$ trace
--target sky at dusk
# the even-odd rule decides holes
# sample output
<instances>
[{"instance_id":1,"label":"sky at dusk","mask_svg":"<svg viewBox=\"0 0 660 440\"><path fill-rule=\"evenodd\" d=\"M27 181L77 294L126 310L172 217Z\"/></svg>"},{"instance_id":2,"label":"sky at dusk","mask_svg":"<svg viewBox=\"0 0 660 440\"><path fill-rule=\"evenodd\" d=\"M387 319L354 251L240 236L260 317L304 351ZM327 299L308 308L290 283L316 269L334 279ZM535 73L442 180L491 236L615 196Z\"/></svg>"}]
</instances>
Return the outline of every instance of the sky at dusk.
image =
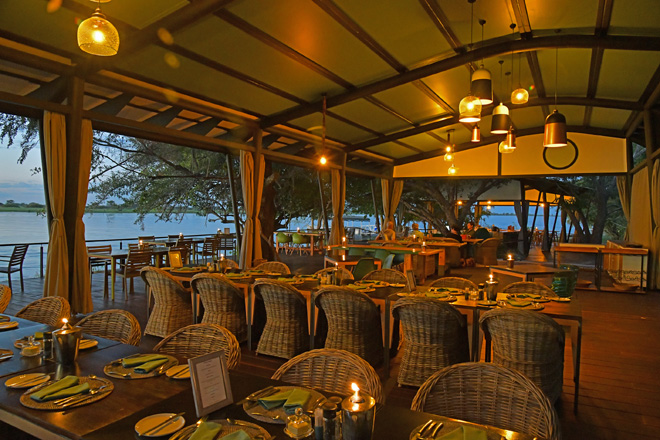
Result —
<instances>
[{"instance_id":1,"label":"sky at dusk","mask_svg":"<svg viewBox=\"0 0 660 440\"><path fill-rule=\"evenodd\" d=\"M31 170L37 167L41 168L40 150L36 148L30 151L26 160L21 164L17 163L21 151L19 146L13 145L8 148L4 141L0 146L0 202L11 200L22 203L27 203L31 202L44 203L43 179L41 174L33 174Z\"/></svg>"}]
</instances>

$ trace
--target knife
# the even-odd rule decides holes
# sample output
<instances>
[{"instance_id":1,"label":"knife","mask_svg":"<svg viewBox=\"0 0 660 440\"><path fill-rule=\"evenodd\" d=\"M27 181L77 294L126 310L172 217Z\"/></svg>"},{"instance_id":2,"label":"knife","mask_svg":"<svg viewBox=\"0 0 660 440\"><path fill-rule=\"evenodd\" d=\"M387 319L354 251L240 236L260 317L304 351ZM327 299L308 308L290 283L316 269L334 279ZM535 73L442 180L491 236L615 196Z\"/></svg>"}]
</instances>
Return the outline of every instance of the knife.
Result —
<instances>
[{"instance_id":1,"label":"knife","mask_svg":"<svg viewBox=\"0 0 660 440\"><path fill-rule=\"evenodd\" d=\"M181 369L181 370L172 375L171 377L179 377L184 375L187 373L189 373L189 366L185 366L187 367Z\"/></svg>"},{"instance_id":2,"label":"knife","mask_svg":"<svg viewBox=\"0 0 660 440\"><path fill-rule=\"evenodd\" d=\"M181 412L181 413L170 415L167 419L142 433L138 435L143 436L149 435L150 436L158 432L163 428L179 418L185 414L185 412Z\"/></svg>"},{"instance_id":3,"label":"knife","mask_svg":"<svg viewBox=\"0 0 660 440\"><path fill-rule=\"evenodd\" d=\"M19 387L24 386L30 384L34 382L37 382L41 380L45 377L49 377L49 374L42 374L42 375L35 377L24 379L15 383L10 386L15 387Z\"/></svg>"}]
</instances>

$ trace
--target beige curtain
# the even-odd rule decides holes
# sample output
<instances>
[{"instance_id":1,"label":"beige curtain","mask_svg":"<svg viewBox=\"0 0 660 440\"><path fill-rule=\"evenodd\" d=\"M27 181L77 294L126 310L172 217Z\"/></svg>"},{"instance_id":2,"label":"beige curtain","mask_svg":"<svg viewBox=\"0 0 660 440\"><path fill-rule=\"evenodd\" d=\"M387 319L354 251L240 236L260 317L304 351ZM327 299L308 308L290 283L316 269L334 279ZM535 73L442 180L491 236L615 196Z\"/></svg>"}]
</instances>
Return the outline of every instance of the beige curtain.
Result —
<instances>
[{"instance_id":1,"label":"beige curtain","mask_svg":"<svg viewBox=\"0 0 660 440\"><path fill-rule=\"evenodd\" d=\"M332 206L333 216L331 228L329 244L334 245L338 245L342 244L342 237L344 237L344 232L343 217L345 201L345 177L341 174L340 170L334 169L331 172L332 202Z\"/></svg>"},{"instance_id":2,"label":"beige curtain","mask_svg":"<svg viewBox=\"0 0 660 440\"><path fill-rule=\"evenodd\" d=\"M69 289L69 268L68 251L64 221L66 161L66 138L65 119L64 115L45 111L43 121L43 132L48 196L53 219L50 224L50 231L43 296L61 296L68 299Z\"/></svg>"},{"instance_id":3,"label":"beige curtain","mask_svg":"<svg viewBox=\"0 0 660 440\"><path fill-rule=\"evenodd\" d=\"M263 187L265 167L265 159L260 155L258 184L255 189L254 173L255 174L253 153L241 150L240 157L240 168L244 206L246 213L246 219L242 239L239 260L240 267L244 269L250 267L253 260L262 258L261 241L261 226L259 216Z\"/></svg>"},{"instance_id":4,"label":"beige curtain","mask_svg":"<svg viewBox=\"0 0 660 440\"><path fill-rule=\"evenodd\" d=\"M624 215L629 225L630 219L630 189L627 184L627 180L626 176L617 176L617 185L621 204ZM629 234L629 227L627 227L624 237L627 241Z\"/></svg>"},{"instance_id":5,"label":"beige curtain","mask_svg":"<svg viewBox=\"0 0 660 440\"><path fill-rule=\"evenodd\" d=\"M89 275L87 250L85 240L85 226L83 220L87 199L92 155L93 135L92 124L90 120L83 120L81 132L81 148L78 181L78 186L75 243L73 266L72 291L70 300L72 311L76 313L88 313L93 311L93 305L91 295L90 275Z\"/></svg>"},{"instance_id":6,"label":"beige curtain","mask_svg":"<svg viewBox=\"0 0 660 440\"><path fill-rule=\"evenodd\" d=\"M384 229L388 221L394 222L394 214L399 204L403 188L403 181L399 180L381 179L381 185L384 221L383 229Z\"/></svg>"},{"instance_id":7,"label":"beige curtain","mask_svg":"<svg viewBox=\"0 0 660 440\"><path fill-rule=\"evenodd\" d=\"M654 163L652 174L651 198L652 206L652 217L654 224L653 234L650 248L652 261L650 278L652 282L649 286L655 289L660 289L660 159L656 159Z\"/></svg>"}]
</instances>

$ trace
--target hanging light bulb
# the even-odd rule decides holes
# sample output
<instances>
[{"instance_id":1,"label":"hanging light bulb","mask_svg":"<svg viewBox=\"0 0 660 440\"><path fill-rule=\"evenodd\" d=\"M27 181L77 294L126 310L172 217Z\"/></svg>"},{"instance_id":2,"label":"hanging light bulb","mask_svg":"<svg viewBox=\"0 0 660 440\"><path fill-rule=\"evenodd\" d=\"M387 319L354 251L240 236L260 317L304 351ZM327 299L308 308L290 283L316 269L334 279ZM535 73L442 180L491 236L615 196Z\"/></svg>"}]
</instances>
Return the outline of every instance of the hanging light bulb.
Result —
<instances>
[{"instance_id":1,"label":"hanging light bulb","mask_svg":"<svg viewBox=\"0 0 660 440\"><path fill-rule=\"evenodd\" d=\"M504 154L513 153L515 149L516 148L510 148L508 144L506 138L505 140L499 143L498 149L499 153Z\"/></svg>"},{"instance_id":2,"label":"hanging light bulb","mask_svg":"<svg viewBox=\"0 0 660 440\"><path fill-rule=\"evenodd\" d=\"M451 175L455 175L457 173L458 169L453 163L448 169L448 174Z\"/></svg>"},{"instance_id":3,"label":"hanging light bulb","mask_svg":"<svg viewBox=\"0 0 660 440\"><path fill-rule=\"evenodd\" d=\"M91 17L80 23L77 32L77 39L80 49L93 55L102 56L112 56L117 54L120 40L117 29L106 19L105 15L101 13L99 0L99 4Z\"/></svg>"},{"instance_id":4,"label":"hanging light bulb","mask_svg":"<svg viewBox=\"0 0 660 440\"><path fill-rule=\"evenodd\" d=\"M482 106L491 104L493 101L493 95L491 75L490 71L484 68L483 59L479 69L472 74L471 83L471 92L478 97ZM482 46L483 48L484 32L484 25L486 21L480 18L479 23L482 28Z\"/></svg>"},{"instance_id":5,"label":"hanging light bulb","mask_svg":"<svg viewBox=\"0 0 660 440\"><path fill-rule=\"evenodd\" d=\"M472 131L471 142L476 143L480 142L481 141L480 132L480 128L478 124L475 124L472 129Z\"/></svg>"},{"instance_id":6,"label":"hanging light bulb","mask_svg":"<svg viewBox=\"0 0 660 440\"><path fill-rule=\"evenodd\" d=\"M482 105L479 97L474 96L472 92L472 79L471 77L470 90L467 96L460 101L459 106L459 121L465 123L473 123L481 121L481 115ZM475 0L468 0L471 6L470 33L470 51L472 48L473 26L473 9Z\"/></svg>"},{"instance_id":7,"label":"hanging light bulb","mask_svg":"<svg viewBox=\"0 0 660 440\"><path fill-rule=\"evenodd\" d=\"M451 135L454 130L452 129L447 131L447 144L448 144L445 149L444 161L447 162L453 162L454 158L453 149L453 144L451 144Z\"/></svg>"},{"instance_id":8,"label":"hanging light bulb","mask_svg":"<svg viewBox=\"0 0 660 440\"><path fill-rule=\"evenodd\" d=\"M518 78L518 88L512 91L511 96L511 100L512 104L518 105L527 103L529 98L529 94L526 89L522 88L521 81L521 55L519 52L518 57L519 61ZM515 39L515 28L517 24L513 23L509 26L512 30L512 38ZM513 49L512 51L512 71L513 69Z\"/></svg>"},{"instance_id":9,"label":"hanging light bulb","mask_svg":"<svg viewBox=\"0 0 660 440\"><path fill-rule=\"evenodd\" d=\"M543 143L544 147L562 147L567 146L566 118L556 110L557 102L558 52L558 48L556 48L556 56L555 89L555 108L551 114L545 119L544 136L544 141Z\"/></svg>"},{"instance_id":10,"label":"hanging light bulb","mask_svg":"<svg viewBox=\"0 0 660 440\"><path fill-rule=\"evenodd\" d=\"M515 131L512 125L509 129L508 131L506 139L506 143L508 147L509 152L513 152L516 148L516 140Z\"/></svg>"},{"instance_id":11,"label":"hanging light bulb","mask_svg":"<svg viewBox=\"0 0 660 440\"><path fill-rule=\"evenodd\" d=\"M326 165L327 163L327 158L323 155L322 155L319 160L319 163L322 165Z\"/></svg>"}]
</instances>

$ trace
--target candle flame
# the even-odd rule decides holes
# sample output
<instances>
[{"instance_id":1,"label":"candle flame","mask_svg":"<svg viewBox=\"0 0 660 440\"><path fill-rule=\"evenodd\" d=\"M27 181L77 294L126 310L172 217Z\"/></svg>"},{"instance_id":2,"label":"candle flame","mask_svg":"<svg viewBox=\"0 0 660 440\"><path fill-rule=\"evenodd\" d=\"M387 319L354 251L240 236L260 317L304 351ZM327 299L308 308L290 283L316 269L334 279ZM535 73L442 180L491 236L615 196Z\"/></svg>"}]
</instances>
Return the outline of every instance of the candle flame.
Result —
<instances>
[{"instance_id":1,"label":"candle flame","mask_svg":"<svg viewBox=\"0 0 660 440\"><path fill-rule=\"evenodd\" d=\"M67 324L68 323L68 319L67 318L63 318L62 320L63 324Z\"/></svg>"},{"instance_id":2,"label":"candle flame","mask_svg":"<svg viewBox=\"0 0 660 440\"><path fill-rule=\"evenodd\" d=\"M360 390L357 384L356 383L352 383L351 386L351 388L354 392L353 396L351 398L351 402L355 403L359 403L360 400L359 391Z\"/></svg>"},{"instance_id":3,"label":"candle flame","mask_svg":"<svg viewBox=\"0 0 660 440\"><path fill-rule=\"evenodd\" d=\"M493 279L493 274L490 274L489 277L489 278L492 283Z\"/></svg>"}]
</instances>

